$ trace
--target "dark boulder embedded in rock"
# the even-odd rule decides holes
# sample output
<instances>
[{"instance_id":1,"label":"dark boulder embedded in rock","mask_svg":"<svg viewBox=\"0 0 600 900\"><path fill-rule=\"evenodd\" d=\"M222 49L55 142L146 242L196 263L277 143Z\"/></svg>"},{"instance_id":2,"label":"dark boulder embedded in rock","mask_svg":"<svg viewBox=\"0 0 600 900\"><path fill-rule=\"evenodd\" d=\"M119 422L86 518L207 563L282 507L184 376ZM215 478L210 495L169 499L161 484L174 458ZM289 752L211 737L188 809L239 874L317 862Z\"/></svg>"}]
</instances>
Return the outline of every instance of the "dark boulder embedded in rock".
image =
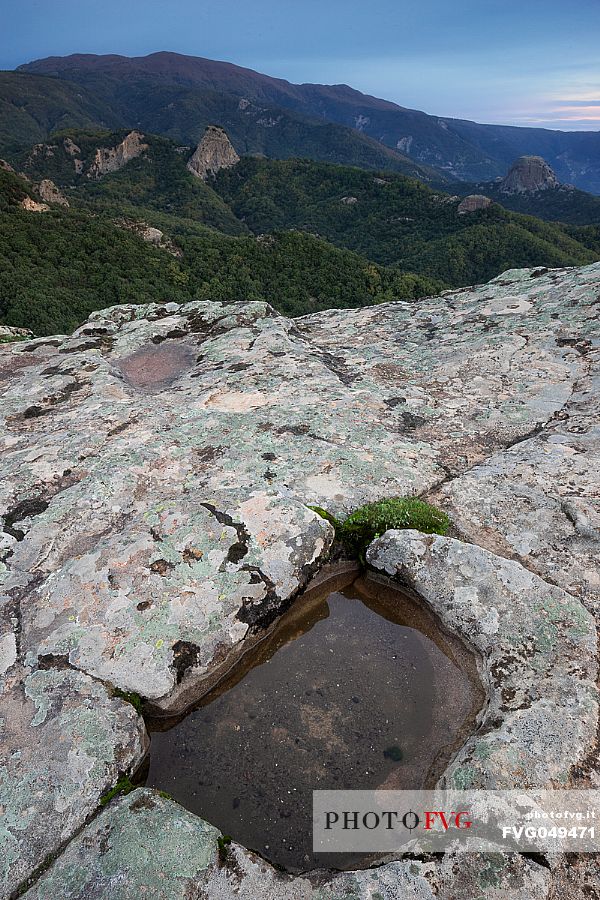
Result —
<instances>
[{"instance_id":1,"label":"dark boulder embedded in rock","mask_svg":"<svg viewBox=\"0 0 600 900\"><path fill-rule=\"evenodd\" d=\"M204 135L187 165L188 170L197 177L205 180L211 175L215 175L222 169L231 167L238 163L240 158L232 145L226 132L223 128L211 125L207 127Z\"/></svg>"},{"instance_id":2,"label":"dark boulder embedded in rock","mask_svg":"<svg viewBox=\"0 0 600 900\"><path fill-rule=\"evenodd\" d=\"M500 193L512 194L527 193L533 193L559 187L559 181L553 170L541 156L522 156L515 162L506 176L501 182L499 187Z\"/></svg>"}]
</instances>

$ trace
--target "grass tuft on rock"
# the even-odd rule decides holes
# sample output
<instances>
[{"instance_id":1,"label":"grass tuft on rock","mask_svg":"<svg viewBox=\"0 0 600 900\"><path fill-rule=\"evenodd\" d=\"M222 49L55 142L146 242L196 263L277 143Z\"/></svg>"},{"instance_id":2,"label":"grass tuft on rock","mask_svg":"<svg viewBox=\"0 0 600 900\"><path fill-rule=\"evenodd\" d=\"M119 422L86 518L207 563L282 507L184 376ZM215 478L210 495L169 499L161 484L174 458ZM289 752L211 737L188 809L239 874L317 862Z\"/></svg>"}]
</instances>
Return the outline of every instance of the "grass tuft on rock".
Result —
<instances>
[{"instance_id":1,"label":"grass tuft on rock","mask_svg":"<svg viewBox=\"0 0 600 900\"><path fill-rule=\"evenodd\" d=\"M341 523L335 517L322 507L316 506L308 506L308 508L319 515L323 519L327 521L337 530L340 526Z\"/></svg>"},{"instance_id":2,"label":"grass tuft on rock","mask_svg":"<svg viewBox=\"0 0 600 900\"><path fill-rule=\"evenodd\" d=\"M99 802L101 807L106 806L112 799L118 795L125 795L131 792L135 789L135 785L131 781L128 775L122 775L114 786L101 797Z\"/></svg>"},{"instance_id":3,"label":"grass tuft on rock","mask_svg":"<svg viewBox=\"0 0 600 900\"><path fill-rule=\"evenodd\" d=\"M126 692L118 688L113 690L113 695L122 699L134 707L138 715L142 715L143 705L143 701L140 695L134 692Z\"/></svg>"},{"instance_id":4,"label":"grass tuft on rock","mask_svg":"<svg viewBox=\"0 0 600 900\"><path fill-rule=\"evenodd\" d=\"M229 853L229 849L232 842L232 836L224 834L217 839L219 861L221 865L225 864L227 857Z\"/></svg>"},{"instance_id":5,"label":"grass tuft on rock","mask_svg":"<svg viewBox=\"0 0 600 900\"><path fill-rule=\"evenodd\" d=\"M390 529L413 529L430 534L446 535L451 523L447 515L437 507L413 497L400 497L382 500L367 504L354 511L336 528L336 537L363 561L366 550L370 543Z\"/></svg>"}]
</instances>

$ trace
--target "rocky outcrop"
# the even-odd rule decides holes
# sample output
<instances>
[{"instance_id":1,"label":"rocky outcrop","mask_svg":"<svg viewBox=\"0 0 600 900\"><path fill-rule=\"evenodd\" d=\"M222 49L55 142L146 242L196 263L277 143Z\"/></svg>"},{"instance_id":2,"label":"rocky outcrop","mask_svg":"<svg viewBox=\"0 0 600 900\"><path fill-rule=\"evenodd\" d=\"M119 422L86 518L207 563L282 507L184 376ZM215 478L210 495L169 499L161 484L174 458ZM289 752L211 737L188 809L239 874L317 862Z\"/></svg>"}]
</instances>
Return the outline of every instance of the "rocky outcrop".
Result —
<instances>
[{"instance_id":1,"label":"rocky outcrop","mask_svg":"<svg viewBox=\"0 0 600 900\"><path fill-rule=\"evenodd\" d=\"M69 207L69 202L54 182L48 179L44 179L36 186L37 192L43 201L65 207Z\"/></svg>"},{"instance_id":2,"label":"rocky outcrop","mask_svg":"<svg viewBox=\"0 0 600 900\"><path fill-rule=\"evenodd\" d=\"M549 787L553 783L567 784L573 766L584 761L594 743L598 719L596 635L595 619L575 597L537 577L515 561L507 560L474 545L408 530L390 531L372 544L366 556L370 565L421 596L451 633L458 634L478 651L480 675L487 690L488 702L477 735L469 739L445 772L444 786L461 789L501 789ZM560 738L567 730L569 743Z\"/></svg>"},{"instance_id":3,"label":"rocky outcrop","mask_svg":"<svg viewBox=\"0 0 600 900\"><path fill-rule=\"evenodd\" d=\"M117 871L123 897L155 889L151 852L139 866L141 836L166 834L161 868L166 897L205 889L209 896L290 897L315 897L314 881L282 876L241 848L232 848L232 868L214 865L215 831L153 793L142 792L107 810L64 849L117 772L134 768L146 739L132 708L114 690L139 693L155 711L179 710L240 656L304 585L328 554L334 531L310 506L341 515L370 500L410 493L434 499L448 510L456 528L453 540L390 532L368 552L372 566L410 585L444 620L446 627L477 649L492 718L461 750L444 777L489 786L567 783L576 776L600 784L592 753L596 720L594 618L600 611L599 407L600 361L598 318L600 263L582 269L509 271L490 283L421 300L286 319L264 302L125 305L94 314L75 334L0 346L0 649L0 719L11 770L0 778L0 805L8 810L0 872L6 892L21 883L53 852L59 857L34 888L31 896L56 897L77 868L83 880L72 897L102 896L108 871ZM325 877L316 896L402 896L475 897L488 862L484 859L396 862L372 871ZM496 858L497 897L550 898L558 874L530 860ZM175 820L189 837L189 853L170 842ZM47 823L66 802L68 812L55 830ZM556 732L560 721L570 730L568 742ZM581 866L582 895L591 875ZM93 754L81 735L93 735Z\"/></svg>"},{"instance_id":4,"label":"rocky outcrop","mask_svg":"<svg viewBox=\"0 0 600 900\"><path fill-rule=\"evenodd\" d=\"M5 171L12 174L16 174L14 169L9 163L2 159L0 159L0 170Z\"/></svg>"},{"instance_id":5,"label":"rocky outcrop","mask_svg":"<svg viewBox=\"0 0 600 900\"><path fill-rule=\"evenodd\" d=\"M152 226L145 222L135 221L127 219L118 219L115 223L119 227L132 232L140 237L148 243L165 250L180 259L183 255L182 250L169 238L159 229Z\"/></svg>"},{"instance_id":6,"label":"rocky outcrop","mask_svg":"<svg viewBox=\"0 0 600 900\"><path fill-rule=\"evenodd\" d=\"M63 140L63 146L66 153L73 158L81 156L81 148L70 138L68 137Z\"/></svg>"},{"instance_id":7,"label":"rocky outcrop","mask_svg":"<svg viewBox=\"0 0 600 900\"><path fill-rule=\"evenodd\" d=\"M104 175L118 171L132 160L139 157L148 149L148 145L143 142L144 135L137 131L131 131L120 144L112 148L98 148L86 176L91 179L99 179Z\"/></svg>"},{"instance_id":8,"label":"rocky outcrop","mask_svg":"<svg viewBox=\"0 0 600 900\"><path fill-rule=\"evenodd\" d=\"M41 203L28 196L26 196L20 201L19 206L24 210L28 212L34 212L39 213L48 211L51 208L45 203Z\"/></svg>"},{"instance_id":9,"label":"rocky outcrop","mask_svg":"<svg viewBox=\"0 0 600 900\"><path fill-rule=\"evenodd\" d=\"M187 169L195 176L205 180L212 175L217 174L221 169L233 167L240 159L229 139L225 130L216 126L208 126L204 135L187 165Z\"/></svg>"},{"instance_id":10,"label":"rocky outcrop","mask_svg":"<svg viewBox=\"0 0 600 900\"><path fill-rule=\"evenodd\" d=\"M458 896L472 900L481 897L482 873L490 864L476 853L463 856L459 863L450 853L440 860L411 860L392 862L375 869L343 873L317 872L308 876L293 877L276 870L258 856L233 843L220 850L217 830L154 791L141 789L118 801L77 838L25 896L26 900L49 900L64 896L68 884L68 900L128 900L133 897L150 897L154 900L189 900L202 897L212 900L305 900L396 900L409 897L415 900L449 900ZM503 900L507 895L503 886L509 884L512 900L545 900L550 896L551 876L547 869L517 855L494 854L491 882L485 881L485 896L491 900Z\"/></svg>"},{"instance_id":11,"label":"rocky outcrop","mask_svg":"<svg viewBox=\"0 0 600 900\"><path fill-rule=\"evenodd\" d=\"M30 153L26 164L40 157L47 159L53 158L59 146L42 143L38 143L33 146L31 153Z\"/></svg>"},{"instance_id":12,"label":"rocky outcrop","mask_svg":"<svg viewBox=\"0 0 600 900\"><path fill-rule=\"evenodd\" d=\"M457 210L459 215L468 214L480 210L486 209L492 206L492 200L484 195L475 195L469 195L462 200L459 205Z\"/></svg>"},{"instance_id":13,"label":"rocky outcrop","mask_svg":"<svg viewBox=\"0 0 600 900\"><path fill-rule=\"evenodd\" d=\"M0 342L9 342L13 340L18 340L28 338L33 336L33 333L28 329L0 325Z\"/></svg>"},{"instance_id":14,"label":"rocky outcrop","mask_svg":"<svg viewBox=\"0 0 600 900\"><path fill-rule=\"evenodd\" d=\"M119 699L111 698L109 691L86 675L60 667L56 661L34 671L15 662L16 649L0 665L4 677L0 693L0 743L3 764L0 770L0 799L3 827L0 831L0 882L5 897L18 887L47 857L71 838L97 808L100 797L114 786L120 775L139 766L148 745L144 724L131 705Z\"/></svg>"},{"instance_id":15,"label":"rocky outcrop","mask_svg":"<svg viewBox=\"0 0 600 900\"><path fill-rule=\"evenodd\" d=\"M559 182L554 172L542 157L536 156L522 156L514 164L506 176L499 184L499 192L508 194L533 193L559 187Z\"/></svg>"}]
</instances>

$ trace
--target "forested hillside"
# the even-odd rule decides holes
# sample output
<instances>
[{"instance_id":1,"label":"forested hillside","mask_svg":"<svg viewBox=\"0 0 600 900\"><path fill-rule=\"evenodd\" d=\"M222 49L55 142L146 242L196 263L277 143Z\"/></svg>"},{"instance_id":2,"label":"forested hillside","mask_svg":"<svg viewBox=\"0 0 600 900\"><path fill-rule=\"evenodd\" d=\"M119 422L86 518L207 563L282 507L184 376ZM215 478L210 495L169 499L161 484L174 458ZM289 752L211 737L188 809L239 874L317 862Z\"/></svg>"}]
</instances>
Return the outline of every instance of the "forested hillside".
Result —
<instances>
[{"instance_id":1,"label":"forested hillside","mask_svg":"<svg viewBox=\"0 0 600 900\"><path fill-rule=\"evenodd\" d=\"M585 192L568 185L561 185L556 188L534 192L510 193L502 192L499 182L458 185L453 187L461 196L471 194L482 194L499 203L507 209L527 215L531 215L546 221L577 225L587 225L600 223L600 197Z\"/></svg>"},{"instance_id":2,"label":"forested hillside","mask_svg":"<svg viewBox=\"0 0 600 900\"><path fill-rule=\"evenodd\" d=\"M53 208L45 212L31 212L19 206L23 198L32 194L26 182L0 171L0 323L29 328L40 335L71 331L94 310L117 304L168 301L185 302L192 299L267 300L283 312L292 315L334 307L354 307L401 298L413 298L439 292L440 282L372 264L355 253L334 247L312 236L289 232L262 239L253 236L233 237L184 219L161 214L152 220L163 227L168 224L180 256L145 242L140 236L117 225L110 215L100 216L83 206L73 209Z\"/></svg>"},{"instance_id":3,"label":"forested hillside","mask_svg":"<svg viewBox=\"0 0 600 900\"><path fill-rule=\"evenodd\" d=\"M217 122L226 128L239 154L258 154L273 158L307 157L328 162L356 165L369 169L385 168L429 181L444 176L359 131L306 111L283 108L271 102L251 102L236 94L220 90L218 85L198 87L185 81L160 76L147 78L139 73L91 73L87 84L21 71L0 73L0 156L9 155L36 142L55 142L57 135L65 128L137 128L172 139L178 143L196 143L209 124Z\"/></svg>"},{"instance_id":4,"label":"forested hillside","mask_svg":"<svg viewBox=\"0 0 600 900\"><path fill-rule=\"evenodd\" d=\"M595 229L559 226L509 212L498 206L462 215L458 199L401 175L303 160L281 161L247 158L205 183L185 168L192 149L158 137L138 134L133 144L137 156L121 164L119 171L96 171L98 158L113 163L125 133L66 131L58 134L54 142L13 155L12 160L25 177L0 170L0 323L33 329L37 334L70 331L93 310L120 303L201 299L239 300L263 299L290 316L332 307L355 307L398 299L414 299L452 287L484 281L512 267L580 265L600 258L600 240Z\"/></svg>"},{"instance_id":5,"label":"forested hillside","mask_svg":"<svg viewBox=\"0 0 600 900\"><path fill-rule=\"evenodd\" d=\"M377 175L348 167L322 165L305 160L267 161L246 158L233 168L219 173L214 187L237 216L257 234L276 228L296 228L314 233L337 245L350 248L382 264L392 264L440 279L453 286L485 281L505 269L538 265L557 266L582 264L593 261L591 252L560 226L509 212L498 205L463 215L458 212L459 199L433 190L420 182L389 173Z\"/></svg>"},{"instance_id":6,"label":"forested hillside","mask_svg":"<svg viewBox=\"0 0 600 900\"><path fill-rule=\"evenodd\" d=\"M431 181L431 166L448 182L489 180L504 174L515 158L524 154L539 154L549 162L563 182L573 183L584 190L600 193L600 133L557 131L548 129L484 124L427 113L364 94L345 84L295 84L229 63L168 52L160 52L141 57L81 54L38 60L19 68L21 72L49 75L78 85L121 116L122 125L138 127L186 142L196 140L209 122L226 128L240 154L261 153L273 158L309 157L319 160L395 170ZM387 161L373 159L376 147L389 153ZM370 163L359 149L361 141Z\"/></svg>"}]
</instances>

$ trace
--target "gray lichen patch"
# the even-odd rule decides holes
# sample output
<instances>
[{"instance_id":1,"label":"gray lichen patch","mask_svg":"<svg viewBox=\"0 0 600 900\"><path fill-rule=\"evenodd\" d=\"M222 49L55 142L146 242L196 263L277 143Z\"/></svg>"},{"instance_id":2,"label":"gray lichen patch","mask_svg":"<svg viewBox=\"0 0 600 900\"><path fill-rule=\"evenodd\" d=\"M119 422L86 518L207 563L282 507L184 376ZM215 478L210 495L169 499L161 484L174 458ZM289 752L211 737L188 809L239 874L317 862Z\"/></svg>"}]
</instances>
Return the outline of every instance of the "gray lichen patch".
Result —
<instances>
[{"instance_id":1,"label":"gray lichen patch","mask_svg":"<svg viewBox=\"0 0 600 900\"><path fill-rule=\"evenodd\" d=\"M254 854L235 844L229 845L219 854L219 831L154 791L141 789L114 803L71 843L62 855L25 895L28 900L122 900L135 900L146 896L158 900L185 900L205 898L212 900L339 900L398 900L408 897L424 900L455 897L503 899L509 895L516 900L545 900L549 895L551 876L547 869L516 856L492 855L485 857L474 855L462 858L459 866L451 854L441 861L410 860L390 863L370 871L334 874L322 872L307 876L293 877L277 871Z\"/></svg>"},{"instance_id":2,"label":"gray lichen patch","mask_svg":"<svg viewBox=\"0 0 600 900\"><path fill-rule=\"evenodd\" d=\"M130 771L140 763L147 748L147 737L143 723L129 704L109 697L104 687L83 674L69 670L47 669L28 674L15 672L1 698L0 735L0 810L0 893L5 897L68 841L96 809L101 796L117 779L120 772Z\"/></svg>"}]
</instances>

